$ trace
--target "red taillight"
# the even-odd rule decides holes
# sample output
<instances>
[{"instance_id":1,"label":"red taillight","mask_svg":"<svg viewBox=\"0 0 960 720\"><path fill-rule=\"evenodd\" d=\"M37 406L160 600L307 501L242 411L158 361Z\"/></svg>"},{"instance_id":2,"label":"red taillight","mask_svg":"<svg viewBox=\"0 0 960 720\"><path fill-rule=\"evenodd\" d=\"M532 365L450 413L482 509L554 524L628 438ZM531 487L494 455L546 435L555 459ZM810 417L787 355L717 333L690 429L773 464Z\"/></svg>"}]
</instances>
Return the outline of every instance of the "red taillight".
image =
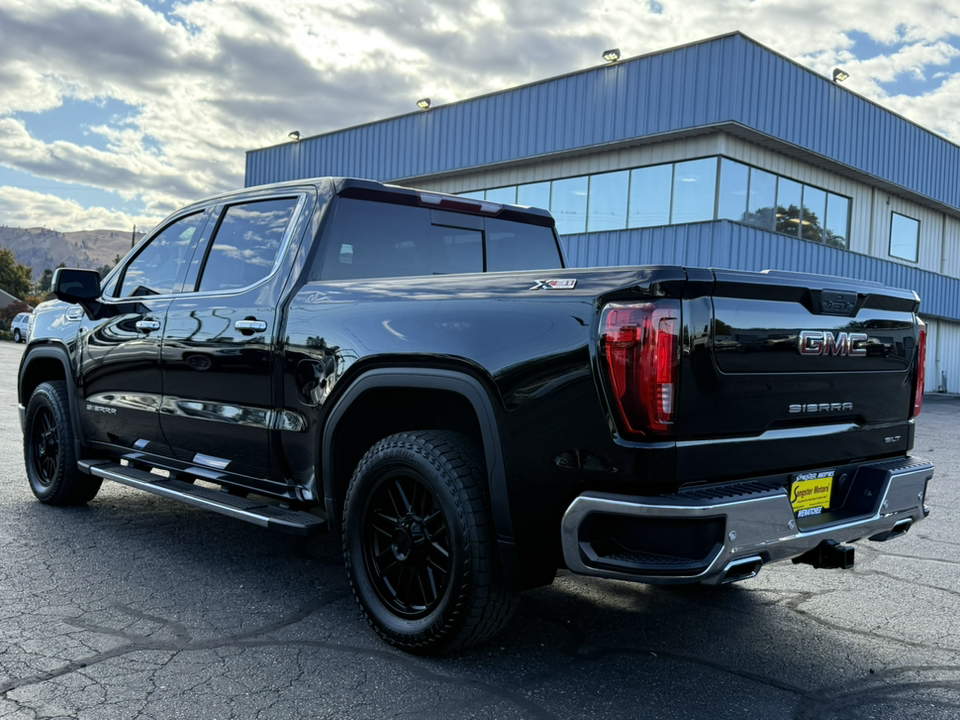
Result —
<instances>
[{"instance_id":1,"label":"red taillight","mask_svg":"<svg viewBox=\"0 0 960 720\"><path fill-rule=\"evenodd\" d=\"M632 304L607 304L602 313L600 345L616 410L625 429L634 434L666 434L672 431L674 420L679 362L680 305L677 301L664 300L654 303Z\"/></svg>"},{"instance_id":2,"label":"red taillight","mask_svg":"<svg viewBox=\"0 0 960 720\"><path fill-rule=\"evenodd\" d=\"M917 382L915 390L914 406L912 416L915 417L921 412L923 403L923 395L925 383L925 366L927 330L924 322L918 318L919 335L916 349L917 357Z\"/></svg>"}]
</instances>

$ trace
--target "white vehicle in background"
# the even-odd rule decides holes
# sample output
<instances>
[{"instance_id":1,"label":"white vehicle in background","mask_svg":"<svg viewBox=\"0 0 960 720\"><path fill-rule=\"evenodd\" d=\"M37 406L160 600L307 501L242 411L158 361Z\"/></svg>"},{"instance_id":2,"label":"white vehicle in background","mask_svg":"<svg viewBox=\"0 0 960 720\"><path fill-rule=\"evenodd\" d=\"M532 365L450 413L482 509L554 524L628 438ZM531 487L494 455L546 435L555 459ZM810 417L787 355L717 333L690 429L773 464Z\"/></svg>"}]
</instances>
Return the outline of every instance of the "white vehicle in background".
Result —
<instances>
[{"instance_id":1,"label":"white vehicle in background","mask_svg":"<svg viewBox=\"0 0 960 720\"><path fill-rule=\"evenodd\" d=\"M11 331L13 335L14 341L18 343L27 341L29 334L29 323L32 313L27 312L23 312L16 315L11 324Z\"/></svg>"}]
</instances>

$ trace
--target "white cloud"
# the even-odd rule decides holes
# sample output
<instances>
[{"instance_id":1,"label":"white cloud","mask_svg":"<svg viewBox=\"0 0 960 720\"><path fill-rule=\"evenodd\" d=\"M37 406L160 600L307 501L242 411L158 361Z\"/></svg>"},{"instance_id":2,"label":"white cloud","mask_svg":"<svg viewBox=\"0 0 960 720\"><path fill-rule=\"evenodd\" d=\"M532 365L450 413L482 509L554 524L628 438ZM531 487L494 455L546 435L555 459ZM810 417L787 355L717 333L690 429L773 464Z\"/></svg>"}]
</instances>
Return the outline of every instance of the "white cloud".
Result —
<instances>
[{"instance_id":1,"label":"white cloud","mask_svg":"<svg viewBox=\"0 0 960 720\"><path fill-rule=\"evenodd\" d=\"M627 57L738 30L826 75L839 64L852 74L847 86L939 132L960 140L954 77L945 77L939 88L919 97L889 96L881 84L900 77L935 77L958 52L952 43L960 33L959 13L934 0L851 0L839 5L830 0L659 0L660 13L641 0L321 0L281 4L247 0L205 0L169 5L165 14L133 0L0 0L0 164L63 182L90 185L139 202L154 222L186 201L243 184L244 151L285 141L290 129L307 136L412 111L416 99L427 95L440 104L598 64L602 49L618 46ZM101 147L38 139L14 113L55 109L67 98L92 101L114 98L135 109L125 117L88 128ZM877 58L859 60L851 55L855 30L890 48ZM79 221L83 216L54 202L39 203L33 193L29 206ZM37 215L32 224L55 222Z\"/></svg>"},{"instance_id":2,"label":"white cloud","mask_svg":"<svg viewBox=\"0 0 960 720\"><path fill-rule=\"evenodd\" d=\"M74 200L64 199L48 194L7 186L0 186L0 224L17 227L36 227L40 226L63 231L105 229L129 229L135 225L142 231L152 228L157 219L146 215L133 215L97 206L86 207Z\"/></svg>"}]
</instances>

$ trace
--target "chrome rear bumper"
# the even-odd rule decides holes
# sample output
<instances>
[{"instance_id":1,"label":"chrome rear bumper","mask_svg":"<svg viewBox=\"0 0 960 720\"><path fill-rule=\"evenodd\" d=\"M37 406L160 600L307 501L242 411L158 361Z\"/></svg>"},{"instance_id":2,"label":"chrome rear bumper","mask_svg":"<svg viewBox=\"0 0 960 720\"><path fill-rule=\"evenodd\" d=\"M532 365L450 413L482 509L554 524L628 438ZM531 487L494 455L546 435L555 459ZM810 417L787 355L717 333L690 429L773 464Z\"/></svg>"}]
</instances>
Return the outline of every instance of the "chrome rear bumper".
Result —
<instances>
[{"instance_id":1,"label":"chrome rear bumper","mask_svg":"<svg viewBox=\"0 0 960 720\"><path fill-rule=\"evenodd\" d=\"M885 540L902 534L926 516L924 502L927 484L934 474L931 462L908 458L862 465L857 471L843 507L831 520L817 525L797 522L785 488L731 492L727 486L721 487L714 498L703 492L687 496L640 497L600 493L583 493L572 502L562 519L561 534L565 563L574 573L658 584L704 583L719 584L755 576L762 564L797 557L830 540L840 543L866 538ZM659 549L653 553L647 543L656 541L652 536L667 533L679 538L696 535L699 549L674 557Z\"/></svg>"}]
</instances>

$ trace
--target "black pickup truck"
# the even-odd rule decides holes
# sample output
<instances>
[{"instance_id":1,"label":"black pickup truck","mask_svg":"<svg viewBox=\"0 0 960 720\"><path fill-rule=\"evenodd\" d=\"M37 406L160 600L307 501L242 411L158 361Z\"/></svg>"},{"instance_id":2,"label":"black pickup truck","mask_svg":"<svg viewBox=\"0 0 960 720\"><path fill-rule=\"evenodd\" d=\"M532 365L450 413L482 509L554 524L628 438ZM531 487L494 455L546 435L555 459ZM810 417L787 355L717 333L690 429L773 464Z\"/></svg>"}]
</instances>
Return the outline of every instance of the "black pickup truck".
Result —
<instances>
[{"instance_id":1,"label":"black pickup truck","mask_svg":"<svg viewBox=\"0 0 960 720\"><path fill-rule=\"evenodd\" d=\"M550 583L559 566L587 575L655 583L727 583L753 577L765 563L791 558L822 567L852 566L854 540L895 538L923 518L932 464L909 456L922 397L925 334L915 293L837 277L674 267L567 268L548 212L350 179L323 178L247 189L198 202L169 217L103 279L89 270L60 269L54 278L55 301L40 305L18 375L26 468L34 495L51 506L89 502L104 478L281 531L340 534L349 578L366 619L388 642L415 653L450 651L485 639L506 625L521 590Z\"/></svg>"}]
</instances>

